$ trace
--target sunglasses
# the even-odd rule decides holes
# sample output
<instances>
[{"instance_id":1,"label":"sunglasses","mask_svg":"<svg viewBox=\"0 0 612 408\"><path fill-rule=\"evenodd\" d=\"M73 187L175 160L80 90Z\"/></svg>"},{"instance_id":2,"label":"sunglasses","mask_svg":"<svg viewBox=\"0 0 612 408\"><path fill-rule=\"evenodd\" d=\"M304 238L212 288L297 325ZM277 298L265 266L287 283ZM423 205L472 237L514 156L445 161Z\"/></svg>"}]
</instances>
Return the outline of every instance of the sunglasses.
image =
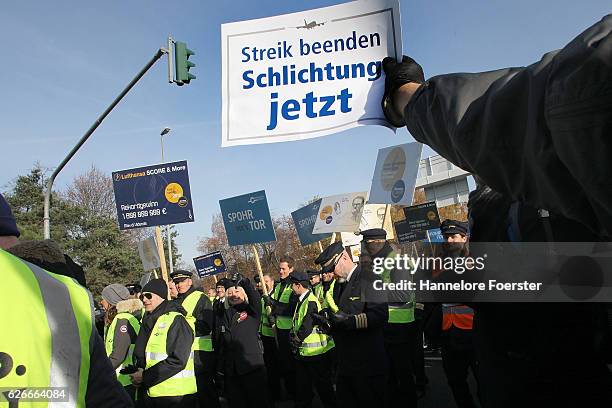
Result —
<instances>
[{"instance_id":1,"label":"sunglasses","mask_svg":"<svg viewBox=\"0 0 612 408\"><path fill-rule=\"evenodd\" d=\"M151 300L153 296L153 294L148 292L140 295L140 300L143 301L144 299L145 298L149 300Z\"/></svg>"}]
</instances>

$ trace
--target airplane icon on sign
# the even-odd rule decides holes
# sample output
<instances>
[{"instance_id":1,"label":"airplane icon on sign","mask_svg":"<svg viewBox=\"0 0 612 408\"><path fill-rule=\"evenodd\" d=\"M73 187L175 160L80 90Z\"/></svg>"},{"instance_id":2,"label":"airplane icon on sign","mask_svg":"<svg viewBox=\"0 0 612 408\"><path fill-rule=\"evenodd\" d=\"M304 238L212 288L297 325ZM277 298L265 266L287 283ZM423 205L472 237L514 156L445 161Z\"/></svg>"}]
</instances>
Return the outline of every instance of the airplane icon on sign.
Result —
<instances>
[{"instance_id":1,"label":"airplane icon on sign","mask_svg":"<svg viewBox=\"0 0 612 408\"><path fill-rule=\"evenodd\" d=\"M315 21L307 22L304 18L304 25L295 27L295 28L299 29L303 28L308 29L312 29L318 26L321 26L325 24L325 22L319 23L318 23Z\"/></svg>"}]
</instances>

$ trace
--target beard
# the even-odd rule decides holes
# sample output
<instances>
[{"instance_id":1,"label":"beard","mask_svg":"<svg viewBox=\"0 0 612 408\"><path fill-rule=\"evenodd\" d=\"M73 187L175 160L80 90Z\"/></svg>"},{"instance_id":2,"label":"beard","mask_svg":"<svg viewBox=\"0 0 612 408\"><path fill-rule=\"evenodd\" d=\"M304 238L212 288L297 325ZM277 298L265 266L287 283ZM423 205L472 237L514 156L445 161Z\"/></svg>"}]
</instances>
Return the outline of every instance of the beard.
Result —
<instances>
[{"instance_id":1,"label":"beard","mask_svg":"<svg viewBox=\"0 0 612 408\"><path fill-rule=\"evenodd\" d=\"M460 242L444 242L442 247L446 255L452 257L457 257L461 256L464 252L466 248L466 243Z\"/></svg>"}]
</instances>

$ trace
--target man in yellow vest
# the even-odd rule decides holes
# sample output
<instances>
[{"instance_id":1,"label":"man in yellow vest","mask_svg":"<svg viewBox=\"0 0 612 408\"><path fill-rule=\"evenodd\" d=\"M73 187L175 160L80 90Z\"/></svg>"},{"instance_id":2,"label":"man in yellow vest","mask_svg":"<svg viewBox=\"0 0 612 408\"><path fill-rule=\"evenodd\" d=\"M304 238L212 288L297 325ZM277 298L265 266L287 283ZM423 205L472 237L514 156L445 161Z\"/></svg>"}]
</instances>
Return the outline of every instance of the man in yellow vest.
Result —
<instances>
[{"instance_id":1,"label":"man in yellow vest","mask_svg":"<svg viewBox=\"0 0 612 408\"><path fill-rule=\"evenodd\" d=\"M413 292L404 291L387 291L389 318L383 329L385 348L389 365L389 399L391 404L396 405L405 404L409 407L417 407L417 397L413 365L413 354L417 331L414 316L414 309L415 305ZM379 275L383 281L397 283L402 279L410 279L410 270L397 270L393 268L386 269L384 259L389 258L393 259L398 255L386 239L386 231L380 228L366 230L361 232L362 238L361 264L364 271L372 272L372 264L381 264L385 270Z\"/></svg>"},{"instance_id":2,"label":"man in yellow vest","mask_svg":"<svg viewBox=\"0 0 612 408\"><path fill-rule=\"evenodd\" d=\"M199 401L201 406L213 408L219 407L219 401L214 379L216 368L211 336L213 325L214 316L211 302L203 292L194 288L192 272L183 270L176 270L170 276L176 287L178 294L175 302L183 307L187 313L187 317L195 326L194 359Z\"/></svg>"},{"instance_id":3,"label":"man in yellow vest","mask_svg":"<svg viewBox=\"0 0 612 408\"><path fill-rule=\"evenodd\" d=\"M324 299L324 288L322 283L321 276L322 275L320 271L312 270L306 270L307 275L308 274L311 291L318 300L322 306Z\"/></svg>"},{"instance_id":4,"label":"man in yellow vest","mask_svg":"<svg viewBox=\"0 0 612 408\"><path fill-rule=\"evenodd\" d=\"M133 384L146 390L148 405L152 407L192 407L197 405L197 389L192 348L194 340L194 328L187 319L185 310L174 302L166 300L168 296L168 285L163 279L152 279L142 289L141 297L147 313L143 321L140 332L137 338L134 353L135 365L140 369L131 375Z\"/></svg>"},{"instance_id":5,"label":"man in yellow vest","mask_svg":"<svg viewBox=\"0 0 612 408\"><path fill-rule=\"evenodd\" d=\"M26 262L5 251L19 246L19 233L14 216L4 198L0 194L0 270L2 274L2 284L0 288L0 326L0 385L3 395L0 399L9 401L10 406L26 407L31 405L20 400L19 391L57 387L55 391L47 395L57 402L65 401L65 407L132 407L132 402L120 383L106 355L104 345L94 326L93 301L88 291L70 278L49 272L32 263ZM41 400L36 406L47 407L47 403ZM55 258L63 259L62 253ZM49 259L40 259L45 263Z\"/></svg>"},{"instance_id":6,"label":"man in yellow vest","mask_svg":"<svg viewBox=\"0 0 612 408\"><path fill-rule=\"evenodd\" d=\"M289 279L290 274L293 272L294 260L290 257L286 256L279 259L279 269L280 281L276 286L271 296L273 304L272 312L276 320L276 328L278 343L278 356L281 373L289 398L293 399L295 392L295 365L292 357L290 343L290 332L292 325L291 320L297 304L297 296L293 293Z\"/></svg>"},{"instance_id":7,"label":"man in yellow vest","mask_svg":"<svg viewBox=\"0 0 612 408\"><path fill-rule=\"evenodd\" d=\"M337 312L338 308L333 298L338 298L338 293L341 285L336 285L337 280L335 278L333 270L323 270L321 271L323 291L323 298L322 307L329 310L333 313Z\"/></svg>"},{"instance_id":8,"label":"man in yellow vest","mask_svg":"<svg viewBox=\"0 0 612 408\"><path fill-rule=\"evenodd\" d=\"M329 351L334 347L333 340L326 334L321 332L318 326L313 320L313 315L321 312L321 305L310 289L309 280L309 274L299 271L295 271L289 277L293 291L299 299L292 321L291 338L292 352L296 360L296 393L295 408L311 407L314 386L324 406L328 408L337 406L334 389L330 380L332 376L332 362Z\"/></svg>"}]
</instances>

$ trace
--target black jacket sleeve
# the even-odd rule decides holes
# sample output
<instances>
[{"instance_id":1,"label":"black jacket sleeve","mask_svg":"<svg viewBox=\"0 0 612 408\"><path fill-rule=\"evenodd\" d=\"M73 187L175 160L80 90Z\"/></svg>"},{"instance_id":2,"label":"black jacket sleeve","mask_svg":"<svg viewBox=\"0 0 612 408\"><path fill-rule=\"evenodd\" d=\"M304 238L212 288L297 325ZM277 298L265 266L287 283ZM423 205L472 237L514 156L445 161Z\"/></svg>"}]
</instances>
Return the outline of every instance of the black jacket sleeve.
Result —
<instances>
[{"instance_id":1,"label":"black jacket sleeve","mask_svg":"<svg viewBox=\"0 0 612 408\"><path fill-rule=\"evenodd\" d=\"M608 15L580 35L561 50L547 54L538 62L530 66L473 74L450 74L433 77L418 89L405 109L404 114L408 129L415 139L427 144L456 165L475 174L496 191L509 197L580 222L601 236L612 237L612 186L609 182L608 172L612 145L612 71L610 64L612 57L612 15Z\"/></svg>"},{"instance_id":2,"label":"black jacket sleeve","mask_svg":"<svg viewBox=\"0 0 612 408\"><path fill-rule=\"evenodd\" d=\"M169 356L164 360L151 367L143 372L143 381L142 383L145 388L149 388L166 380L184 369L188 361L194 339L193 331L183 316L177 316L168 330L166 344L166 354Z\"/></svg>"},{"instance_id":3,"label":"black jacket sleeve","mask_svg":"<svg viewBox=\"0 0 612 408\"><path fill-rule=\"evenodd\" d=\"M196 334L199 336L209 335L212 329L214 317L213 313L212 304L209 298L205 295L200 297L200 298L194 309L194 316L196 320L195 325Z\"/></svg>"},{"instance_id":4,"label":"black jacket sleeve","mask_svg":"<svg viewBox=\"0 0 612 408\"><path fill-rule=\"evenodd\" d=\"M113 349L109 357L112 365L115 370L121 365L127 356L129 348L132 343L132 339L135 339L136 335L134 330L127 319L118 319L115 327L115 331L112 335L114 336L113 341Z\"/></svg>"},{"instance_id":5,"label":"black jacket sleeve","mask_svg":"<svg viewBox=\"0 0 612 408\"><path fill-rule=\"evenodd\" d=\"M261 315L261 296L257 290L253 286L248 279L244 279L240 284L244 290L247 296L249 305L249 314L259 319Z\"/></svg>"},{"instance_id":6,"label":"black jacket sleeve","mask_svg":"<svg viewBox=\"0 0 612 408\"><path fill-rule=\"evenodd\" d=\"M365 314L367 318L367 328L378 328L383 327L388 320L388 303L367 303L365 307Z\"/></svg>"},{"instance_id":7,"label":"black jacket sleeve","mask_svg":"<svg viewBox=\"0 0 612 408\"><path fill-rule=\"evenodd\" d=\"M313 317L312 315L318 311L317 304L314 302L308 302L308 306L306 314L302 322L300 327L296 333L298 338L302 341L309 335L312 333L314 326Z\"/></svg>"},{"instance_id":8,"label":"black jacket sleeve","mask_svg":"<svg viewBox=\"0 0 612 408\"><path fill-rule=\"evenodd\" d=\"M132 407L133 403L121 384L117 380L116 374L106 354L103 342L100 336L95 332L91 351L89 373L85 401L87 407L99 407L103 408L122 407Z\"/></svg>"}]
</instances>

